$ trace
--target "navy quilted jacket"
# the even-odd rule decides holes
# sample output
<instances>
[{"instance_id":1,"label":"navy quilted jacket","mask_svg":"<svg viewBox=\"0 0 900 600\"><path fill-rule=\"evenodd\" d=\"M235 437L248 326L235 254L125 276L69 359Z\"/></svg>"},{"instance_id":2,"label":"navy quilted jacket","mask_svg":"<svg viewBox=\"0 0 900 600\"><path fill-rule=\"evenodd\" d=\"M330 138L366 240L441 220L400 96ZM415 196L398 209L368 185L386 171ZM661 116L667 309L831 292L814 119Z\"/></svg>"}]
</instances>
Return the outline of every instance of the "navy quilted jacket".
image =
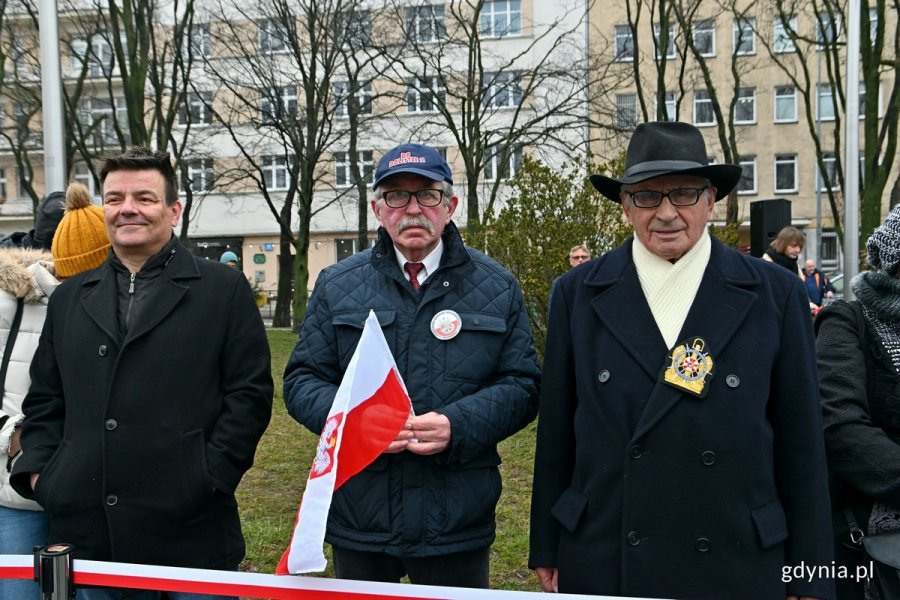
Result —
<instances>
[{"instance_id":1,"label":"navy quilted jacket","mask_svg":"<svg viewBox=\"0 0 900 600\"><path fill-rule=\"evenodd\" d=\"M376 246L325 269L318 278L298 342L285 370L284 399L291 416L319 435L343 374L357 344L369 309L375 310L418 415L437 410L449 418L453 435L449 449L433 456L421 456L406 452L380 456L373 464L344 484L335 494L329 516L327 541L340 547L405 556L433 556L490 546L495 534L494 511L501 489L497 443L524 427L536 416L539 369L521 291L515 277L493 260L465 246L455 226L450 222L443 233L444 252L440 268L416 292L400 271L389 235L381 228ZM463 325L458 336L441 342L429 331L433 315L447 308L459 314Z\"/></svg>"}]
</instances>

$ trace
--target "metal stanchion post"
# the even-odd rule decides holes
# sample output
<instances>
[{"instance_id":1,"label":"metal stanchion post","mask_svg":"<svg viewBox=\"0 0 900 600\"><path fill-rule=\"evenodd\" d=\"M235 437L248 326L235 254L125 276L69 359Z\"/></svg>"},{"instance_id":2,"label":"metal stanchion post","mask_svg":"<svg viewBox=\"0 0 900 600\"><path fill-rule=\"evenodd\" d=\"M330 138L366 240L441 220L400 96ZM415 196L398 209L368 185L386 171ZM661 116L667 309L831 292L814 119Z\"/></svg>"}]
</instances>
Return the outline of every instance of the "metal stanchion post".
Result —
<instances>
[{"instance_id":1,"label":"metal stanchion post","mask_svg":"<svg viewBox=\"0 0 900 600\"><path fill-rule=\"evenodd\" d=\"M73 557L74 545L66 543L34 547L35 571L34 580L39 583L41 600L73 600L75 596L75 588L73 578Z\"/></svg>"}]
</instances>

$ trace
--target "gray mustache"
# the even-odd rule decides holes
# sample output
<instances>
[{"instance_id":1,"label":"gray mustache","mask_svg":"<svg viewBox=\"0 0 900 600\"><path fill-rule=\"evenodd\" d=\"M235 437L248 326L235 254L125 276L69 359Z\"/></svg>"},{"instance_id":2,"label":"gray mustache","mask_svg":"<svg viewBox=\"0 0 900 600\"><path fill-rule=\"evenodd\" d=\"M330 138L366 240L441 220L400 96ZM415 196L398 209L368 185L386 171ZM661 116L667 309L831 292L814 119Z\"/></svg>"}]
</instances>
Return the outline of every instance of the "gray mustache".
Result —
<instances>
[{"instance_id":1,"label":"gray mustache","mask_svg":"<svg viewBox=\"0 0 900 600\"><path fill-rule=\"evenodd\" d=\"M425 228L429 233L434 233L434 228L430 221L423 217L404 217L399 222L397 228L398 234L408 228L414 226Z\"/></svg>"}]
</instances>

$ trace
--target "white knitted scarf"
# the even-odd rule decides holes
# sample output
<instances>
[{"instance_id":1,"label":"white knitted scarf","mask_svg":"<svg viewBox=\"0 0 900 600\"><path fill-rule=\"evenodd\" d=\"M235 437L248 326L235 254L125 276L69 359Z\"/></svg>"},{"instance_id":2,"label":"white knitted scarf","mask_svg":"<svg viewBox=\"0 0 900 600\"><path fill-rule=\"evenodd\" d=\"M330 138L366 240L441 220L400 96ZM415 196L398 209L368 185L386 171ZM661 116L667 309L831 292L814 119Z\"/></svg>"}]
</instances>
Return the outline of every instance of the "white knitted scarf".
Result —
<instances>
[{"instance_id":1,"label":"white knitted scarf","mask_svg":"<svg viewBox=\"0 0 900 600\"><path fill-rule=\"evenodd\" d=\"M709 235L705 233L687 253L674 263L652 254L635 235L632 250L633 258L641 285L657 326L668 348L673 348L695 298L711 254L711 244Z\"/></svg>"}]
</instances>

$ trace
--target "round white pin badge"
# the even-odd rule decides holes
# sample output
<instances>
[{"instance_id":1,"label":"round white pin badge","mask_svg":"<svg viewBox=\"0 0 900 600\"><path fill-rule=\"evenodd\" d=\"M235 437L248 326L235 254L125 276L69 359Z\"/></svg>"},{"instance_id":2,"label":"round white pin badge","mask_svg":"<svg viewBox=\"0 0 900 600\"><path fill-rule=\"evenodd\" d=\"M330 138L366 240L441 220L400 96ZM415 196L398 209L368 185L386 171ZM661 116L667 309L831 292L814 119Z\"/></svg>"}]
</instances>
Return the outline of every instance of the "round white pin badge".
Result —
<instances>
[{"instance_id":1,"label":"round white pin badge","mask_svg":"<svg viewBox=\"0 0 900 600\"><path fill-rule=\"evenodd\" d=\"M435 315L431 322L431 328L432 332L437 339L445 341L449 340L455 337L460 331L462 323L459 314L452 310L442 310Z\"/></svg>"}]
</instances>

